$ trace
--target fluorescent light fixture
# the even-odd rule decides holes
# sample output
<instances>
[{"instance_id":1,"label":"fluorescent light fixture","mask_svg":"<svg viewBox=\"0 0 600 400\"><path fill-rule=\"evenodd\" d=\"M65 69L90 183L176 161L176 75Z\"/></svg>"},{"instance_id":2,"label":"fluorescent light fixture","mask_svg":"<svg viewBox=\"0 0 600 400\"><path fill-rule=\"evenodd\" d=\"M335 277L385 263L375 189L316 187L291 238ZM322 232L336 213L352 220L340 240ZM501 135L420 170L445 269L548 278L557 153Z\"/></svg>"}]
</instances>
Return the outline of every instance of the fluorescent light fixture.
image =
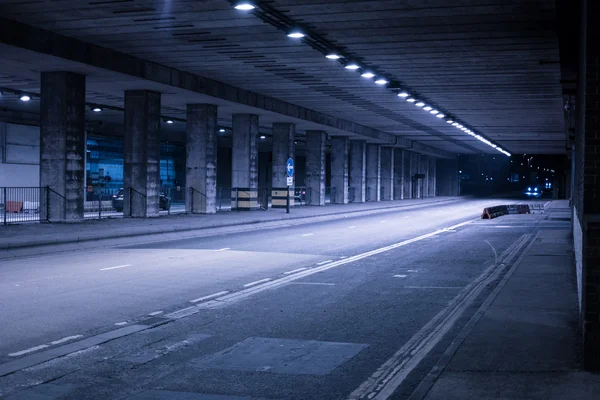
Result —
<instances>
[{"instance_id":1,"label":"fluorescent light fixture","mask_svg":"<svg viewBox=\"0 0 600 400\"><path fill-rule=\"evenodd\" d=\"M431 111L433 108L430 106L426 106L422 109L425 111Z\"/></svg>"},{"instance_id":2,"label":"fluorescent light fixture","mask_svg":"<svg viewBox=\"0 0 600 400\"><path fill-rule=\"evenodd\" d=\"M257 7L250 1L237 1L234 7L234 8L238 10L247 11L255 9Z\"/></svg>"},{"instance_id":3,"label":"fluorescent light fixture","mask_svg":"<svg viewBox=\"0 0 600 400\"><path fill-rule=\"evenodd\" d=\"M459 129L462 129L463 127L463 125L459 124L458 124L455 126Z\"/></svg>"},{"instance_id":4,"label":"fluorescent light fixture","mask_svg":"<svg viewBox=\"0 0 600 400\"><path fill-rule=\"evenodd\" d=\"M360 75L362 76L362 77L370 79L376 76L375 75L375 74L369 71L367 71Z\"/></svg>"},{"instance_id":5,"label":"fluorescent light fixture","mask_svg":"<svg viewBox=\"0 0 600 400\"><path fill-rule=\"evenodd\" d=\"M425 105L425 103L421 102L417 102L415 105L418 107L424 107Z\"/></svg>"},{"instance_id":6,"label":"fluorescent light fixture","mask_svg":"<svg viewBox=\"0 0 600 400\"><path fill-rule=\"evenodd\" d=\"M306 36L306 34L299 29L297 28L295 28L288 32L287 36L291 38L298 39L302 38Z\"/></svg>"},{"instance_id":7,"label":"fluorescent light fixture","mask_svg":"<svg viewBox=\"0 0 600 400\"><path fill-rule=\"evenodd\" d=\"M439 111L438 111L434 109L435 110L431 110L430 113L431 114L435 115L439 113Z\"/></svg>"},{"instance_id":8,"label":"fluorescent light fixture","mask_svg":"<svg viewBox=\"0 0 600 400\"><path fill-rule=\"evenodd\" d=\"M261 135L260 137L261 141L262 139L266 139L266 136L265 135Z\"/></svg>"},{"instance_id":9,"label":"fluorescent light fixture","mask_svg":"<svg viewBox=\"0 0 600 400\"><path fill-rule=\"evenodd\" d=\"M435 116L438 118L440 118L440 119L445 117L445 115L441 113L439 113Z\"/></svg>"},{"instance_id":10,"label":"fluorescent light fixture","mask_svg":"<svg viewBox=\"0 0 600 400\"><path fill-rule=\"evenodd\" d=\"M21 101L26 102L31 100L31 97L27 95L21 95L20 98Z\"/></svg>"},{"instance_id":11,"label":"fluorescent light fixture","mask_svg":"<svg viewBox=\"0 0 600 400\"><path fill-rule=\"evenodd\" d=\"M414 98L410 97L406 99L407 102L412 103L416 102L417 100Z\"/></svg>"},{"instance_id":12,"label":"fluorescent light fixture","mask_svg":"<svg viewBox=\"0 0 600 400\"><path fill-rule=\"evenodd\" d=\"M361 67L357 64L353 62L349 63L350 64L345 65L345 69L354 70L356 70L360 68Z\"/></svg>"},{"instance_id":13,"label":"fluorescent light fixture","mask_svg":"<svg viewBox=\"0 0 600 400\"><path fill-rule=\"evenodd\" d=\"M168 124L172 124L175 122L173 120L169 119L168 118L165 122Z\"/></svg>"},{"instance_id":14,"label":"fluorescent light fixture","mask_svg":"<svg viewBox=\"0 0 600 400\"><path fill-rule=\"evenodd\" d=\"M331 60L337 60L343 57L341 57L341 56L336 53L330 53L326 55L326 59L327 58Z\"/></svg>"},{"instance_id":15,"label":"fluorescent light fixture","mask_svg":"<svg viewBox=\"0 0 600 400\"><path fill-rule=\"evenodd\" d=\"M218 130L220 131L219 132L223 133L227 131L226 130L222 128Z\"/></svg>"},{"instance_id":16,"label":"fluorescent light fixture","mask_svg":"<svg viewBox=\"0 0 600 400\"><path fill-rule=\"evenodd\" d=\"M385 79L381 78L375 81L375 83L379 85L385 85L389 82Z\"/></svg>"},{"instance_id":17,"label":"fluorescent light fixture","mask_svg":"<svg viewBox=\"0 0 600 400\"><path fill-rule=\"evenodd\" d=\"M409 97L409 93L405 92L407 91L403 91L399 93L398 92L398 97L400 97L404 98Z\"/></svg>"},{"instance_id":18,"label":"fluorescent light fixture","mask_svg":"<svg viewBox=\"0 0 600 400\"><path fill-rule=\"evenodd\" d=\"M92 110L92 111L97 113L102 111L102 108L98 107L94 107Z\"/></svg>"},{"instance_id":19,"label":"fluorescent light fixture","mask_svg":"<svg viewBox=\"0 0 600 400\"><path fill-rule=\"evenodd\" d=\"M455 122L451 119L448 119L446 122L449 124L453 124Z\"/></svg>"},{"instance_id":20,"label":"fluorescent light fixture","mask_svg":"<svg viewBox=\"0 0 600 400\"><path fill-rule=\"evenodd\" d=\"M451 126L458 127L459 124L456 122L455 122L451 124L453 125Z\"/></svg>"}]
</instances>

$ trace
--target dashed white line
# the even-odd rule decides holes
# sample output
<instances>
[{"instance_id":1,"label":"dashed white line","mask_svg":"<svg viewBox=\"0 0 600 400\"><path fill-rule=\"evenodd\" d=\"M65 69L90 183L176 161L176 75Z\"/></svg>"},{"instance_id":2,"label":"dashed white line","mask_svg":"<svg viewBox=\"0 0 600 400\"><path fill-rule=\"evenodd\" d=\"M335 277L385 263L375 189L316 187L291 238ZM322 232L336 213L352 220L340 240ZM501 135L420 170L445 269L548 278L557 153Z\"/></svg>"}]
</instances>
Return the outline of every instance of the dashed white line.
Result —
<instances>
[{"instance_id":1,"label":"dashed white line","mask_svg":"<svg viewBox=\"0 0 600 400\"><path fill-rule=\"evenodd\" d=\"M418 272L418 269L410 269L408 270L406 271L408 272Z\"/></svg>"},{"instance_id":2,"label":"dashed white line","mask_svg":"<svg viewBox=\"0 0 600 400\"><path fill-rule=\"evenodd\" d=\"M348 229L353 229L357 227L355 226L352 226L348 227Z\"/></svg>"},{"instance_id":3,"label":"dashed white line","mask_svg":"<svg viewBox=\"0 0 600 400\"><path fill-rule=\"evenodd\" d=\"M242 286L246 287L249 287L263 283L271 281L271 278L266 278L264 279L248 283Z\"/></svg>"},{"instance_id":4,"label":"dashed white line","mask_svg":"<svg viewBox=\"0 0 600 400\"><path fill-rule=\"evenodd\" d=\"M447 286L449 287L441 286L404 286L405 289L464 289L461 287L453 287Z\"/></svg>"},{"instance_id":5,"label":"dashed white line","mask_svg":"<svg viewBox=\"0 0 600 400\"><path fill-rule=\"evenodd\" d=\"M228 250L230 250L230 248L220 248L222 249L213 250L216 252L222 252Z\"/></svg>"},{"instance_id":6,"label":"dashed white line","mask_svg":"<svg viewBox=\"0 0 600 400\"><path fill-rule=\"evenodd\" d=\"M123 321L124 322L118 322L113 325L119 326L122 326L127 325L127 322Z\"/></svg>"},{"instance_id":7,"label":"dashed white line","mask_svg":"<svg viewBox=\"0 0 600 400\"><path fill-rule=\"evenodd\" d=\"M394 277L399 278L404 278L408 276L406 275L394 275Z\"/></svg>"},{"instance_id":8,"label":"dashed white line","mask_svg":"<svg viewBox=\"0 0 600 400\"><path fill-rule=\"evenodd\" d=\"M78 335L69 336L55 341L49 342L53 345L62 344L60 343L65 343L65 342L81 338L84 336L80 334L76 334Z\"/></svg>"},{"instance_id":9,"label":"dashed white line","mask_svg":"<svg viewBox=\"0 0 600 400\"><path fill-rule=\"evenodd\" d=\"M407 219L411 217L409 216L405 216L407 217L403 217L403 219Z\"/></svg>"},{"instance_id":10,"label":"dashed white line","mask_svg":"<svg viewBox=\"0 0 600 400\"><path fill-rule=\"evenodd\" d=\"M200 309L196 306L191 306L186 308L178 310L166 315L166 317L174 319L178 319L198 313Z\"/></svg>"},{"instance_id":11,"label":"dashed white line","mask_svg":"<svg viewBox=\"0 0 600 400\"><path fill-rule=\"evenodd\" d=\"M384 223L388 221L385 220L381 220L383 221L380 221L380 223Z\"/></svg>"},{"instance_id":12,"label":"dashed white line","mask_svg":"<svg viewBox=\"0 0 600 400\"><path fill-rule=\"evenodd\" d=\"M49 345L44 344L42 345L36 346L34 347L13 353L8 354L9 356L14 357L26 354L39 350L49 347Z\"/></svg>"},{"instance_id":13,"label":"dashed white line","mask_svg":"<svg viewBox=\"0 0 600 400\"><path fill-rule=\"evenodd\" d=\"M313 236L315 234L313 233L308 233L306 234L302 234L303 237L309 236Z\"/></svg>"},{"instance_id":14,"label":"dashed white line","mask_svg":"<svg viewBox=\"0 0 600 400\"><path fill-rule=\"evenodd\" d=\"M324 260L326 261L322 261L316 264L316 265L320 265L318 266L323 265L331 262L334 260Z\"/></svg>"},{"instance_id":15,"label":"dashed white line","mask_svg":"<svg viewBox=\"0 0 600 400\"><path fill-rule=\"evenodd\" d=\"M109 270L118 269L129 267L131 266L130 264L126 264L124 265L115 266L101 269L99 270L101 271L105 271Z\"/></svg>"},{"instance_id":16,"label":"dashed white line","mask_svg":"<svg viewBox=\"0 0 600 400\"><path fill-rule=\"evenodd\" d=\"M308 268L299 268L297 269L285 272L284 271L284 275L287 275L292 274L306 270Z\"/></svg>"},{"instance_id":17,"label":"dashed white line","mask_svg":"<svg viewBox=\"0 0 600 400\"><path fill-rule=\"evenodd\" d=\"M162 309L161 311L157 311L149 313L148 315L151 316L155 316L163 313Z\"/></svg>"},{"instance_id":18,"label":"dashed white line","mask_svg":"<svg viewBox=\"0 0 600 400\"><path fill-rule=\"evenodd\" d=\"M333 283L314 282L313 282L290 282L290 284L303 285L312 285L329 286L335 286L335 284Z\"/></svg>"},{"instance_id":19,"label":"dashed white line","mask_svg":"<svg viewBox=\"0 0 600 400\"><path fill-rule=\"evenodd\" d=\"M230 292L228 291L223 291L216 293L198 298L189 301L192 303L195 303L210 299L216 297L227 294Z\"/></svg>"}]
</instances>

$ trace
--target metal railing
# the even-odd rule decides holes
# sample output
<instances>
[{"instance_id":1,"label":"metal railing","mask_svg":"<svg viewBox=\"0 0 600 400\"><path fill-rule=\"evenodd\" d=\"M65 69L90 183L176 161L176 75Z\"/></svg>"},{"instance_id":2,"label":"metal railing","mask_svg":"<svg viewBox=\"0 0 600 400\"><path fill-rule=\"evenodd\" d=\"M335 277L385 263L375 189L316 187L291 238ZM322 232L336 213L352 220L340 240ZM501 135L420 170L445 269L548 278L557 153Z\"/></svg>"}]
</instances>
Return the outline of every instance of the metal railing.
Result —
<instances>
[{"instance_id":1,"label":"metal railing","mask_svg":"<svg viewBox=\"0 0 600 400\"><path fill-rule=\"evenodd\" d=\"M5 187L0 189L0 210L2 217L2 221L4 225L11 223L36 222L40 220L40 207L44 207L47 202L46 199L47 195L46 188L34 187Z\"/></svg>"},{"instance_id":2,"label":"metal railing","mask_svg":"<svg viewBox=\"0 0 600 400\"><path fill-rule=\"evenodd\" d=\"M198 213L194 210L200 210L200 213L206 212L207 199L205 194L199 191L192 187L188 188L189 194L189 213Z\"/></svg>"}]
</instances>

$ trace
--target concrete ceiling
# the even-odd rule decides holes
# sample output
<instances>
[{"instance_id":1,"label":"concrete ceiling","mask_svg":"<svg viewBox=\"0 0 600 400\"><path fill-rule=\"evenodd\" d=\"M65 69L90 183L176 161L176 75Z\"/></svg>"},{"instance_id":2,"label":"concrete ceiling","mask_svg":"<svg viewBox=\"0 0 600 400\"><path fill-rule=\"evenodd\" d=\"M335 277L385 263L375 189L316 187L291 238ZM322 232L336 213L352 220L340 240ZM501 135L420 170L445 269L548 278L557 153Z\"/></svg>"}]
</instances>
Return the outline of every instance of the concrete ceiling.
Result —
<instances>
[{"instance_id":1,"label":"concrete ceiling","mask_svg":"<svg viewBox=\"0 0 600 400\"><path fill-rule=\"evenodd\" d=\"M429 103L450 114L513 153L565 153L565 139L555 0L391 0L371 1L349 0L273 0L267 4L335 45L337 49L392 79L401 81ZM200 76L209 78L380 131L403 137L453 153L496 152L462 132L395 96L390 89L378 86L343 67L301 41L290 39L281 31L252 14L234 10L227 0L203 0L152 1L148 0L36 1L3 0L0 5L0 16ZM12 48L12 70L4 70L8 63L0 62L0 86L19 86L18 79L35 79L15 67L15 60L38 63L29 72L46 69L43 59L34 59ZM90 86L102 101L122 102L121 90L131 78L119 77L117 85L110 85L111 75L106 74ZM164 100L174 117L184 115L185 101L190 100L178 90L164 88ZM87 71L88 76L104 75L96 69ZM264 122L277 119L272 115ZM336 129L334 134L345 133Z\"/></svg>"}]
</instances>

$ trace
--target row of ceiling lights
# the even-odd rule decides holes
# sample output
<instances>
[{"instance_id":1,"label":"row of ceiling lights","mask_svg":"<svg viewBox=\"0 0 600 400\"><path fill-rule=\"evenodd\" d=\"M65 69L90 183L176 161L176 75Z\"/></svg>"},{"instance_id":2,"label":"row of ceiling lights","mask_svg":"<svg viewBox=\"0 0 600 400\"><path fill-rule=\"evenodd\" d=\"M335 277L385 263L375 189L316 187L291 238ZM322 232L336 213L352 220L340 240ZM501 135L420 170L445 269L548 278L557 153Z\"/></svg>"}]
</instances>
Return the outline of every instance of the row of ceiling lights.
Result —
<instances>
[{"instance_id":1,"label":"row of ceiling lights","mask_svg":"<svg viewBox=\"0 0 600 400\"><path fill-rule=\"evenodd\" d=\"M511 156L511 154L497 145L463 125L458 123L454 119L422 101L408 91L404 90L400 90L397 94L397 96L418 107L439 119L445 119L447 123L466 133L481 142L493 148L507 156ZM387 85L391 82L386 78L378 75L373 71L363 67L358 63L351 60L338 52L332 51L326 53L326 58L332 60L347 60L343 63L345 69L356 71L360 71L362 77L368 79L375 79L374 83L381 86ZM260 7L257 2L245 0L234 1L234 8L243 11L251 11ZM294 39L302 39L307 37L307 33L303 30L299 28L292 28L287 32L287 36Z\"/></svg>"}]
</instances>

